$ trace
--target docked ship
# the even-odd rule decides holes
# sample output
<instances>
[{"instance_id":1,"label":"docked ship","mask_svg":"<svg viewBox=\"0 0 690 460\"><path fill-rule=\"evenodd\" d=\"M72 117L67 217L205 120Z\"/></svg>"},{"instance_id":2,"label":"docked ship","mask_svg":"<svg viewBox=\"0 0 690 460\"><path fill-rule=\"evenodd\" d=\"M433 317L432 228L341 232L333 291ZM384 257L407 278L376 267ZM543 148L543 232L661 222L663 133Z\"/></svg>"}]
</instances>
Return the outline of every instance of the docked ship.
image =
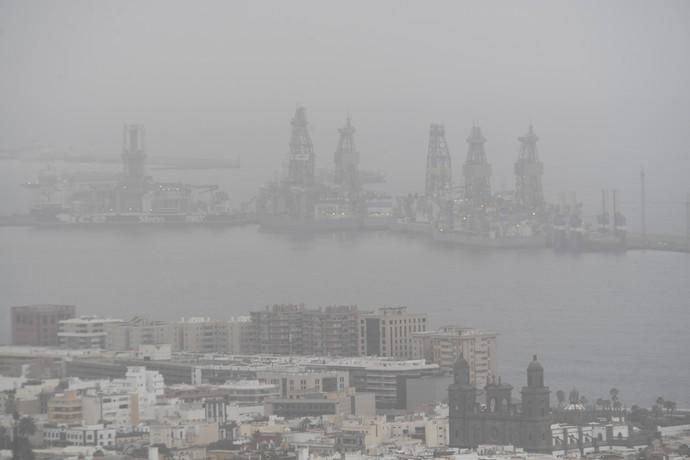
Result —
<instances>
[{"instance_id":1,"label":"docked ship","mask_svg":"<svg viewBox=\"0 0 690 460\"><path fill-rule=\"evenodd\" d=\"M123 134L122 173L80 173L59 175L55 172L47 171L41 174L36 181L24 185L33 192L33 205L29 215L24 217L22 221L36 225L78 225L93 226L116 225L233 225L253 222L256 216L247 212L238 212L231 209L229 195L216 185L195 185L178 182L158 182L146 174L146 154L144 146L144 127L140 125L125 125Z\"/></svg>"}]
</instances>

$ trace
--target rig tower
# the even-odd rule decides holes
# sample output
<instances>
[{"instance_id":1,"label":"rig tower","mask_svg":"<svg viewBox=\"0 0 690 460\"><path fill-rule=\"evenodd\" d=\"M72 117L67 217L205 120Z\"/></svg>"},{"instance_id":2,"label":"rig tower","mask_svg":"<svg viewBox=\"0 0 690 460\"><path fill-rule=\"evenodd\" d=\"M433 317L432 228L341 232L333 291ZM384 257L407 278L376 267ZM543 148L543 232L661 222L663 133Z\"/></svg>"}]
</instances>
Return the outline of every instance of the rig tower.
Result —
<instances>
[{"instance_id":1,"label":"rig tower","mask_svg":"<svg viewBox=\"0 0 690 460\"><path fill-rule=\"evenodd\" d=\"M452 190L452 174L451 159L445 137L445 130L443 124L431 124L430 129L427 159L425 192L427 199L437 199L439 198L450 199Z\"/></svg>"},{"instance_id":2,"label":"rig tower","mask_svg":"<svg viewBox=\"0 0 690 460\"><path fill-rule=\"evenodd\" d=\"M544 203L544 199L542 185L543 165L539 159L537 148L537 143L539 139L536 135L530 123L527 134L518 138L520 145L520 149L518 159L515 165L516 183L516 202L530 209L538 209L543 207Z\"/></svg>"},{"instance_id":3,"label":"rig tower","mask_svg":"<svg viewBox=\"0 0 690 460\"><path fill-rule=\"evenodd\" d=\"M134 181L143 181L145 178L145 165L146 161L145 142L145 133L143 124L125 124L123 131L123 147L122 158L125 176L127 180Z\"/></svg>"},{"instance_id":4,"label":"rig tower","mask_svg":"<svg viewBox=\"0 0 690 460\"><path fill-rule=\"evenodd\" d=\"M354 137L355 130L352 125L349 116L348 116L344 127L338 130L340 134L337 150L334 155L335 167L335 182L340 186L342 191L347 194L359 192L361 187L358 169L360 156L355 144Z\"/></svg>"},{"instance_id":5,"label":"rig tower","mask_svg":"<svg viewBox=\"0 0 690 460\"><path fill-rule=\"evenodd\" d=\"M644 169L642 169L640 173L640 177L641 205L640 215L641 223L641 231L642 237L645 241L647 237L646 204L646 179Z\"/></svg>"},{"instance_id":6,"label":"rig tower","mask_svg":"<svg viewBox=\"0 0 690 460\"><path fill-rule=\"evenodd\" d=\"M313 146L307 127L306 113L304 107L298 107L294 117L291 122L292 129L289 152L288 175L288 182L294 185L306 186L310 186L314 184L315 156Z\"/></svg>"},{"instance_id":7,"label":"rig tower","mask_svg":"<svg viewBox=\"0 0 690 460\"><path fill-rule=\"evenodd\" d=\"M484 144L487 140L481 135L481 130L479 126L473 126L470 136L467 138L468 148L467 158L463 167L463 173L465 181L465 199L469 201L472 205L480 207L489 204L491 197L490 181L491 171L491 167L487 160L484 148Z\"/></svg>"}]
</instances>

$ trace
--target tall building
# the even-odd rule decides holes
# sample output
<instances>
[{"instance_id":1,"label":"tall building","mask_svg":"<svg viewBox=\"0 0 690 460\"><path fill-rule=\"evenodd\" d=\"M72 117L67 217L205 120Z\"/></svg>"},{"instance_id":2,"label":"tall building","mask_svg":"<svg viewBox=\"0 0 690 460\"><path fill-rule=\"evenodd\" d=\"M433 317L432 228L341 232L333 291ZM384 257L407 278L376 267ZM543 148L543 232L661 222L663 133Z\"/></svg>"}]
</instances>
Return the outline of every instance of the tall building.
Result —
<instances>
[{"instance_id":1,"label":"tall building","mask_svg":"<svg viewBox=\"0 0 690 460\"><path fill-rule=\"evenodd\" d=\"M427 315L408 313L407 307L383 307L374 312L362 313L359 317L359 355L372 356L392 357L400 359L411 359L413 355L412 337L414 333L422 332L427 330Z\"/></svg>"},{"instance_id":2,"label":"tall building","mask_svg":"<svg viewBox=\"0 0 690 460\"><path fill-rule=\"evenodd\" d=\"M108 325L122 323L121 319L104 318L93 316L81 316L81 317L63 320L59 322L58 341L60 347L72 349L105 349L106 345L107 329Z\"/></svg>"},{"instance_id":3,"label":"tall building","mask_svg":"<svg viewBox=\"0 0 690 460\"><path fill-rule=\"evenodd\" d=\"M502 445L511 444L528 452L548 453L552 451L551 415L549 401L550 390L544 384L544 370L535 355L527 370L527 386L522 388L522 404L518 406L512 403L512 386L494 381L485 386L486 405L483 409L477 401L477 388L470 383L470 366L462 356L456 363L454 369L454 383L448 387L450 447L475 448L481 444L497 444Z\"/></svg>"},{"instance_id":4,"label":"tall building","mask_svg":"<svg viewBox=\"0 0 690 460\"><path fill-rule=\"evenodd\" d=\"M537 143L539 139L534 132L532 125L530 125L527 134L519 138L520 146L520 150L518 159L515 165L516 183L516 201L520 204L531 209L537 209L543 207L544 203L544 199L542 185L543 165L539 159L537 149Z\"/></svg>"},{"instance_id":5,"label":"tall building","mask_svg":"<svg viewBox=\"0 0 690 460\"><path fill-rule=\"evenodd\" d=\"M496 333L493 332L455 326L444 326L437 330L414 333L412 337L413 359L424 359L428 362L437 364L444 369L451 370L460 357L464 356L470 367L470 383L479 387L487 385L496 374Z\"/></svg>"},{"instance_id":6,"label":"tall building","mask_svg":"<svg viewBox=\"0 0 690 460\"><path fill-rule=\"evenodd\" d=\"M165 321L153 321L141 316L137 316L126 322L106 324L106 349L116 351L139 350L140 346L145 345L150 345L173 344L175 328L173 323Z\"/></svg>"},{"instance_id":7,"label":"tall building","mask_svg":"<svg viewBox=\"0 0 690 460\"><path fill-rule=\"evenodd\" d=\"M451 159L445 137L445 130L443 125L439 124L431 124L430 129L428 151L427 156L426 175L425 192L427 199L450 199L452 190L452 170Z\"/></svg>"},{"instance_id":8,"label":"tall building","mask_svg":"<svg viewBox=\"0 0 690 460\"><path fill-rule=\"evenodd\" d=\"M316 355L355 356L358 352L358 330L357 325L358 311L356 306L330 306L323 309L307 309L302 305L274 305L262 311L251 312L250 352L257 354Z\"/></svg>"},{"instance_id":9,"label":"tall building","mask_svg":"<svg viewBox=\"0 0 690 460\"><path fill-rule=\"evenodd\" d=\"M361 187L358 168L360 156L355 144L354 137L355 129L353 128L349 116L344 127L338 130L340 135L337 149L334 156L335 162L335 182L340 186L342 191L347 194L358 192Z\"/></svg>"},{"instance_id":10,"label":"tall building","mask_svg":"<svg viewBox=\"0 0 690 460\"><path fill-rule=\"evenodd\" d=\"M294 185L309 186L314 184L315 162L315 156L312 142L308 130L308 126L306 118L306 111L304 107L298 107L294 117L291 122L292 129L289 152L288 165L288 182Z\"/></svg>"},{"instance_id":11,"label":"tall building","mask_svg":"<svg viewBox=\"0 0 690 460\"><path fill-rule=\"evenodd\" d=\"M48 422L52 423L70 425L82 425L82 401L76 390L71 390L55 394L48 402Z\"/></svg>"},{"instance_id":12,"label":"tall building","mask_svg":"<svg viewBox=\"0 0 690 460\"><path fill-rule=\"evenodd\" d=\"M16 306L11 308L11 319L12 341L13 345L38 346L53 347L58 345L58 325L60 321L76 317L76 306L70 305L44 304L46 305L38 305Z\"/></svg>"},{"instance_id":13,"label":"tall building","mask_svg":"<svg viewBox=\"0 0 690 460\"><path fill-rule=\"evenodd\" d=\"M249 323L247 318L242 317L230 320L219 320L203 317L192 317L190 318L183 318L175 324L175 334L173 344L173 350L197 353L229 353L238 354L244 352L243 345Z\"/></svg>"},{"instance_id":14,"label":"tall building","mask_svg":"<svg viewBox=\"0 0 690 460\"><path fill-rule=\"evenodd\" d=\"M463 167L463 172L465 183L465 199L475 206L485 206L490 202L491 196L490 180L491 174L491 167L487 160L484 145L486 140L482 134L479 126L473 126L470 136L467 138L468 150L467 157Z\"/></svg>"}]
</instances>

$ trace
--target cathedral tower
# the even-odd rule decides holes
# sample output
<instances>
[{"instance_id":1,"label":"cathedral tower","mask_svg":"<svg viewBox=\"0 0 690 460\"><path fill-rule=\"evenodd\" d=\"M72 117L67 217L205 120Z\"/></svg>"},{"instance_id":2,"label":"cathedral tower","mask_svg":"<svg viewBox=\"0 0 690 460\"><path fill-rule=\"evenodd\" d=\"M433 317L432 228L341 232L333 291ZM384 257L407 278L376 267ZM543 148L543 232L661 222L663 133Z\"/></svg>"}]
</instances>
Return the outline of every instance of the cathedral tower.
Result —
<instances>
[{"instance_id":1,"label":"cathedral tower","mask_svg":"<svg viewBox=\"0 0 690 460\"><path fill-rule=\"evenodd\" d=\"M535 354L531 363L527 367L527 386L522 388L522 420L520 433L521 445L527 452L539 452L550 453L552 449L551 420L550 407L550 389L544 385L544 369L537 359Z\"/></svg>"},{"instance_id":2,"label":"cathedral tower","mask_svg":"<svg viewBox=\"0 0 690 460\"><path fill-rule=\"evenodd\" d=\"M468 417L477 412L476 389L470 382L470 370L469 365L462 355L461 355L455 364L453 369L454 375L454 383L449 386L449 429L450 433L449 440L450 445L454 447L474 447L476 443L472 436L473 432L469 422Z\"/></svg>"}]
</instances>

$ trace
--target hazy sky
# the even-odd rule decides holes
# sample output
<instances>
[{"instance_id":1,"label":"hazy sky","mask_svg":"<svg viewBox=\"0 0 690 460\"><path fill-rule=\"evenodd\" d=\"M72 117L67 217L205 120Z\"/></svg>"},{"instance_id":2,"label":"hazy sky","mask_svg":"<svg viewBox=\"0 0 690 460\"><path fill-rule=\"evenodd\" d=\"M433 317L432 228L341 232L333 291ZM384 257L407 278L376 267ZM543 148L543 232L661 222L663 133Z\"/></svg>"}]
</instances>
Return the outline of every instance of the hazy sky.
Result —
<instances>
[{"instance_id":1,"label":"hazy sky","mask_svg":"<svg viewBox=\"0 0 690 460\"><path fill-rule=\"evenodd\" d=\"M561 191L577 190L583 196L597 197L601 187L618 188L632 208L638 200L637 181L640 167L647 169L651 203L681 203L690 189L690 5L688 1L445 1L102 1L0 1L0 148L17 148L35 145L118 156L123 122L145 122L151 155L240 156L245 167L268 179L279 169L288 149L289 121L297 104L306 106L319 166L331 166L338 128L351 113L364 167L386 171L389 181L401 188L422 189L429 123L444 122L456 172L466 152L465 139L473 121L479 122L488 140L486 150L494 169L493 187L513 187L512 170L518 147L516 139L533 121L546 171L546 194L554 200Z\"/></svg>"}]
</instances>

